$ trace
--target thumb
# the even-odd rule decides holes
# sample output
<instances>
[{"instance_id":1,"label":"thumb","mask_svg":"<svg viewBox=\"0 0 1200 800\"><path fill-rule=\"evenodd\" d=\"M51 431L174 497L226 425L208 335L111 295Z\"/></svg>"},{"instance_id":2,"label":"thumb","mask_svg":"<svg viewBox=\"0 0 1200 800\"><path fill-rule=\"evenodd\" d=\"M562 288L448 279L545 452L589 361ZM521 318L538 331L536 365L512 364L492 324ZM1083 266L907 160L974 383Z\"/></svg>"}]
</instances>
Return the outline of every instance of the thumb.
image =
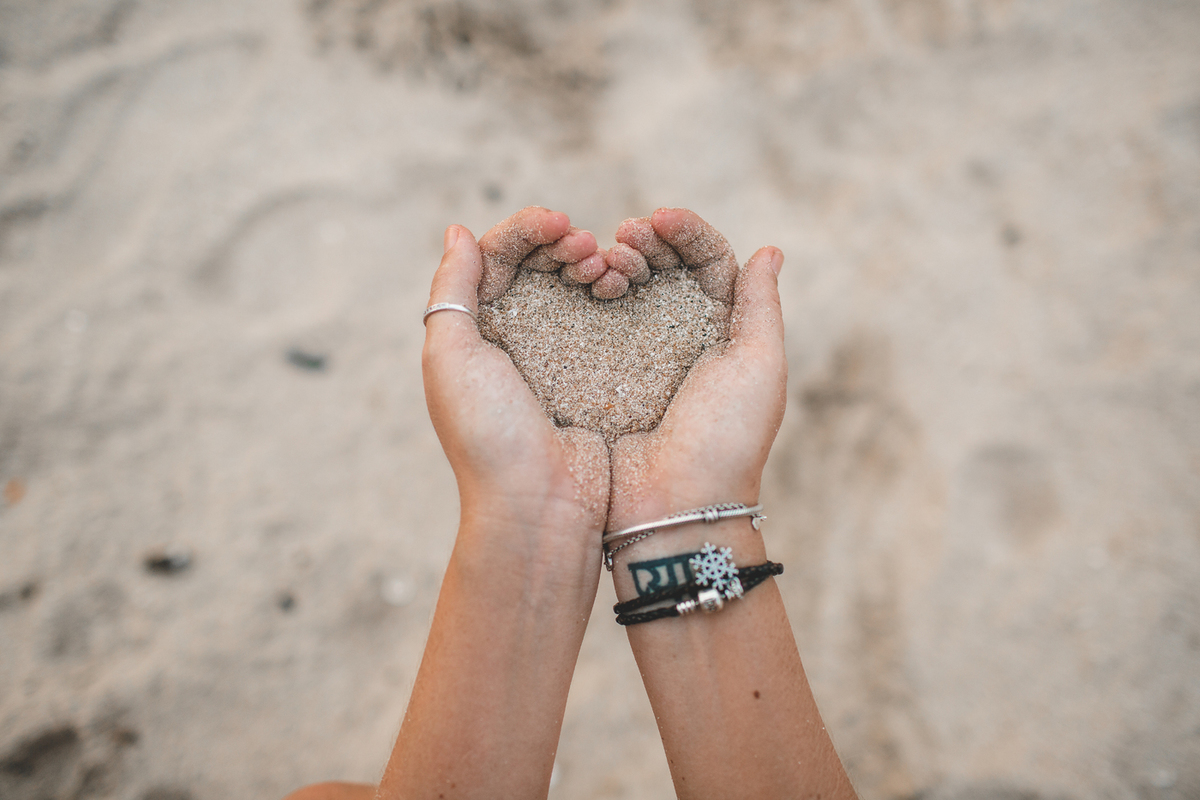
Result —
<instances>
[{"instance_id":1,"label":"thumb","mask_svg":"<svg viewBox=\"0 0 1200 800\"><path fill-rule=\"evenodd\" d=\"M425 318L426 343L430 344L445 340L452 342L479 338L473 315L478 311L477 291L482 269L482 260L479 246L470 231L463 226L450 225L445 232L445 251L433 278L428 306L448 303L465 307L471 310L471 315L456 310L447 310L434 313Z\"/></svg>"},{"instance_id":2,"label":"thumb","mask_svg":"<svg viewBox=\"0 0 1200 800\"><path fill-rule=\"evenodd\" d=\"M781 358L783 354L784 332L777 276L783 262L783 253L776 247L763 247L756 252L739 272L736 279L730 333L733 346L750 348L764 355L776 355Z\"/></svg>"}]
</instances>

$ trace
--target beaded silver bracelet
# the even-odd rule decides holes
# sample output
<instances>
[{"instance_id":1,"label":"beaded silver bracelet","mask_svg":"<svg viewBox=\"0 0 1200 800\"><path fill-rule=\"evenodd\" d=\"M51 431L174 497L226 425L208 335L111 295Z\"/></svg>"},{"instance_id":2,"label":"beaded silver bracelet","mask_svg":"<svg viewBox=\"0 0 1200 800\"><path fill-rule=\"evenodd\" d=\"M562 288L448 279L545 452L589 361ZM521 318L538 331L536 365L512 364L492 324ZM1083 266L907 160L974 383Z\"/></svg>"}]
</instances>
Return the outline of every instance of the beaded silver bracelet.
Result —
<instances>
[{"instance_id":1,"label":"beaded silver bracelet","mask_svg":"<svg viewBox=\"0 0 1200 800\"><path fill-rule=\"evenodd\" d=\"M723 519L750 515L753 528L759 530L762 522L767 517L760 513L763 508L762 504L751 506L739 503L720 503L674 514L661 520L637 525L619 531L606 533L602 539L604 565L611 572L614 565L614 556L620 550L657 533L660 529L698 522L713 523ZM614 547L610 546L618 540L624 540Z\"/></svg>"}]
</instances>

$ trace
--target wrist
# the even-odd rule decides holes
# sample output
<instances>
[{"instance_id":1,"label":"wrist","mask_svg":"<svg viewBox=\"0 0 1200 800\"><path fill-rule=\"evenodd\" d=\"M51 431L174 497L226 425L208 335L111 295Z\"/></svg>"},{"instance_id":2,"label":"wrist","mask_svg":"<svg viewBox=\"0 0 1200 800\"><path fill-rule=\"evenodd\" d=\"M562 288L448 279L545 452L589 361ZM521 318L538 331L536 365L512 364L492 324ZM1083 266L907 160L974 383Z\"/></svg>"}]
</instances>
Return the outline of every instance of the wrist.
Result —
<instances>
[{"instance_id":1,"label":"wrist","mask_svg":"<svg viewBox=\"0 0 1200 800\"><path fill-rule=\"evenodd\" d=\"M577 614L576 604L590 609L596 590L599 571L601 524L587 520L578 508L552 503L536 509L524 504L517 507L505 502L491 502L486 504L464 503L452 558L452 568L469 578L471 584L491 594L491 602L519 602L523 605L571 608Z\"/></svg>"},{"instance_id":2,"label":"wrist","mask_svg":"<svg viewBox=\"0 0 1200 800\"><path fill-rule=\"evenodd\" d=\"M632 567L636 565L700 552L708 542L720 548L730 547L734 564L745 566L763 563L766 559L766 550L761 534L754 526L750 515L711 522L698 521L659 529L652 535L635 541L614 554L612 576L617 596L621 602L639 596Z\"/></svg>"},{"instance_id":3,"label":"wrist","mask_svg":"<svg viewBox=\"0 0 1200 800\"><path fill-rule=\"evenodd\" d=\"M594 602L600 569L599 555L563 557L537 545L526 542L518 543L474 537L469 530L460 530L446 570L447 581L453 575L461 593L474 598L475 605L496 610L505 615L529 616L553 627L552 619L586 620Z\"/></svg>"},{"instance_id":4,"label":"wrist","mask_svg":"<svg viewBox=\"0 0 1200 800\"><path fill-rule=\"evenodd\" d=\"M475 535L502 539L511 542L518 540L551 543L557 546L575 545L581 549L595 545L603 531L605 509L590 509L580 502L572 485L569 491L534 485L529 490L516 491L509 487L490 487L464 486L460 485L460 535L465 530Z\"/></svg>"},{"instance_id":5,"label":"wrist","mask_svg":"<svg viewBox=\"0 0 1200 800\"><path fill-rule=\"evenodd\" d=\"M761 480L729 481L691 480L675 481L665 480L660 476L652 476L642 486L631 486L621 481L614 481L612 509L607 522L606 533L647 522L663 519L674 514L720 503L739 503L752 506L758 503Z\"/></svg>"},{"instance_id":6,"label":"wrist","mask_svg":"<svg viewBox=\"0 0 1200 800\"><path fill-rule=\"evenodd\" d=\"M541 551L549 549L564 556L593 550L600 542L602 534L601 525L590 523L573 510L568 509L559 513L549 510L539 513L529 513L525 510L514 511L501 508L476 509L464 507L460 515L458 539L485 546L489 542L501 543L514 550L535 549Z\"/></svg>"}]
</instances>

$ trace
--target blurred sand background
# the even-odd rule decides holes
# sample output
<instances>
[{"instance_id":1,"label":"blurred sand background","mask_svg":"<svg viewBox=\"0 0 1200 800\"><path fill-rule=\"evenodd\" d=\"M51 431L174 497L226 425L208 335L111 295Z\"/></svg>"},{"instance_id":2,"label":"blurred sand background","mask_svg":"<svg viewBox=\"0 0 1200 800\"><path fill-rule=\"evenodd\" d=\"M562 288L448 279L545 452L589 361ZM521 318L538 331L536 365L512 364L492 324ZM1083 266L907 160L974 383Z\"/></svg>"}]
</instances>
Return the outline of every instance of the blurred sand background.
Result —
<instances>
[{"instance_id":1,"label":"blurred sand background","mask_svg":"<svg viewBox=\"0 0 1200 800\"><path fill-rule=\"evenodd\" d=\"M765 533L824 718L864 798L1200 798L1200 3L1159 0L666 0L524 0L0 0L0 798L271 799L314 779L376 779L411 687L458 514L452 477L425 414L419 371L420 315L448 222L483 230L528 203L564 210L608 246L618 222L668 204L692 207L726 233L743 260L763 243L781 246L791 377L788 414L767 470ZM604 578L573 686L551 795L555 798L665 798L672 794L665 758ZM189 568L169 575L146 569L146 555L164 547L191 553Z\"/></svg>"}]
</instances>

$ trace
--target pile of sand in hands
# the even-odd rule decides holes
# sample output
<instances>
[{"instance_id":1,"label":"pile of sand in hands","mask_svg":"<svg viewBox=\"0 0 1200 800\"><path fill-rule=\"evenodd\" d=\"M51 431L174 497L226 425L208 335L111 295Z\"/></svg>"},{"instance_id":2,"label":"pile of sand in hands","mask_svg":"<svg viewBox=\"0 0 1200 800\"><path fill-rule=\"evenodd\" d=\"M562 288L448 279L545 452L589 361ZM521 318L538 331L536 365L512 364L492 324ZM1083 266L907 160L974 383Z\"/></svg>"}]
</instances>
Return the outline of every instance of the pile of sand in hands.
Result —
<instances>
[{"instance_id":1,"label":"pile of sand in hands","mask_svg":"<svg viewBox=\"0 0 1200 800\"><path fill-rule=\"evenodd\" d=\"M479 290L479 326L482 337L505 350L549 416L559 426L576 426L598 431L610 441L623 434L655 429L695 360L707 349L726 342L736 260L725 238L690 212L668 212L623 222L616 235L618 244L608 251L597 250L591 234L573 229L556 242L531 249L514 226L509 235L502 229L484 253L483 277Z\"/></svg>"}]
</instances>

